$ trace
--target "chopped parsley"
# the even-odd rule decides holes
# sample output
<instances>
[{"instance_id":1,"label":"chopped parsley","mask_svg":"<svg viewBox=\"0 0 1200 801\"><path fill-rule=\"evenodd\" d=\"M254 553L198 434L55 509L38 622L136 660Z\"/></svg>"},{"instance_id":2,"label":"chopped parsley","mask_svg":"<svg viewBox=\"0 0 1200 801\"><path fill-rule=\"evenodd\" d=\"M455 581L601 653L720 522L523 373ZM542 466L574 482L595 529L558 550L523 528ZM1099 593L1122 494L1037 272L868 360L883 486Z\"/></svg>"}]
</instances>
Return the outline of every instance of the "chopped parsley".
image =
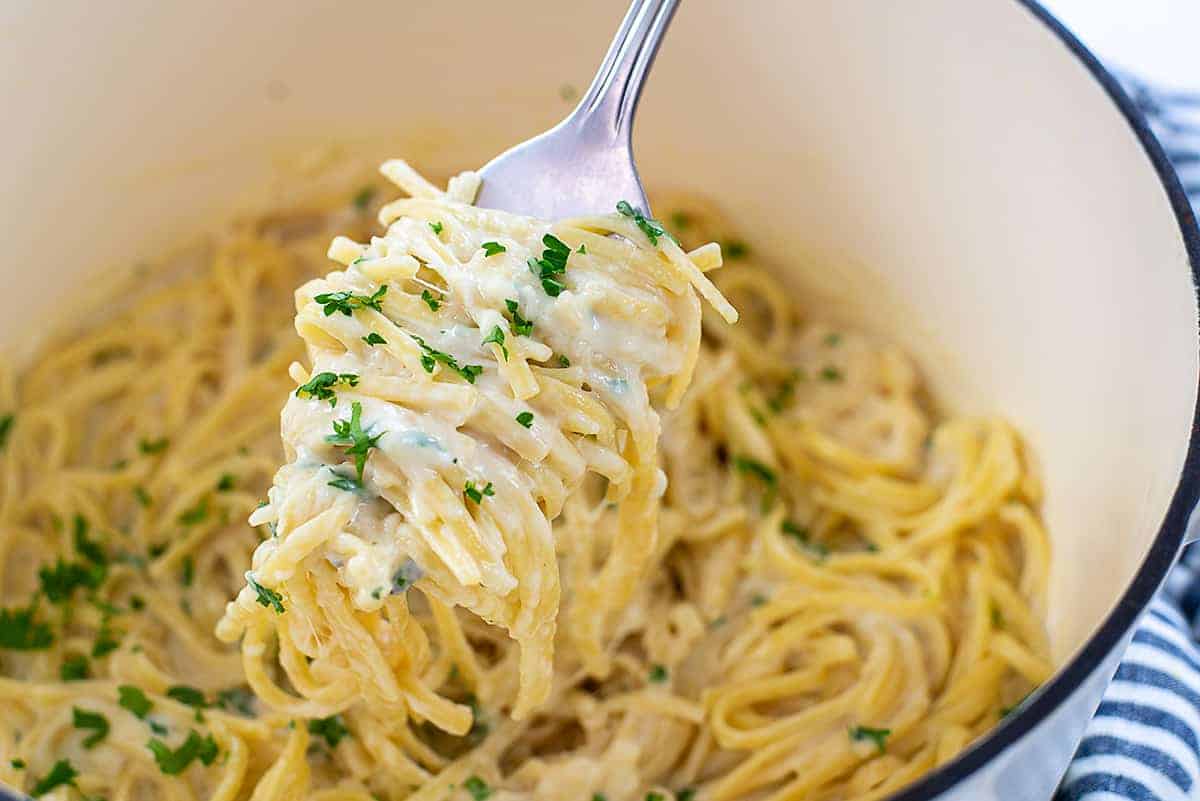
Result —
<instances>
[{"instance_id":1,"label":"chopped parsley","mask_svg":"<svg viewBox=\"0 0 1200 801\"><path fill-rule=\"evenodd\" d=\"M498 345L502 353L504 360L508 361L508 351L505 342L505 335L503 329L497 325L491 331L481 342L481 346L493 343Z\"/></svg>"},{"instance_id":2,"label":"chopped parsley","mask_svg":"<svg viewBox=\"0 0 1200 801\"><path fill-rule=\"evenodd\" d=\"M180 580L184 587L189 587L193 584L195 572L194 557L189 554L183 558L181 563Z\"/></svg>"},{"instance_id":3,"label":"chopped parsley","mask_svg":"<svg viewBox=\"0 0 1200 801\"><path fill-rule=\"evenodd\" d=\"M410 334L422 349L421 364L426 373L433 373L436 363L441 363L473 385L475 378L483 372L482 366L476 365L470 365L460 366L454 357L446 353L437 350L427 345L423 339L415 335Z\"/></svg>"},{"instance_id":4,"label":"chopped parsley","mask_svg":"<svg viewBox=\"0 0 1200 801\"><path fill-rule=\"evenodd\" d=\"M315 296L314 300L323 307L325 317L339 312L346 316L352 316L353 312L358 309L370 308L382 312L382 300L387 291L386 283L370 296L360 295L345 291L330 293L323 293Z\"/></svg>"},{"instance_id":5,"label":"chopped parsley","mask_svg":"<svg viewBox=\"0 0 1200 801\"><path fill-rule=\"evenodd\" d=\"M99 713L73 707L73 727L81 729L91 730L92 734L85 738L82 743L85 749L91 749L100 742L108 735L110 726L106 717Z\"/></svg>"},{"instance_id":6,"label":"chopped parsley","mask_svg":"<svg viewBox=\"0 0 1200 801\"><path fill-rule=\"evenodd\" d=\"M339 489L352 492L356 492L363 489L363 483L354 478L349 476L344 476L335 472L335 476L334 480L327 482L329 486Z\"/></svg>"},{"instance_id":7,"label":"chopped parsley","mask_svg":"<svg viewBox=\"0 0 1200 801\"><path fill-rule=\"evenodd\" d=\"M63 682L84 680L89 677L89 662L87 657L83 655L78 654L67 656L64 660L60 667L60 678Z\"/></svg>"},{"instance_id":8,"label":"chopped parsley","mask_svg":"<svg viewBox=\"0 0 1200 801\"><path fill-rule=\"evenodd\" d=\"M160 453L166 449L169 445L169 438L163 437L155 440L141 439L139 442L139 449L144 454L155 454Z\"/></svg>"},{"instance_id":9,"label":"chopped parsley","mask_svg":"<svg viewBox=\"0 0 1200 801\"><path fill-rule=\"evenodd\" d=\"M558 363L560 367L565 368L570 367L570 362L569 358L565 355L560 354L558 358Z\"/></svg>"},{"instance_id":10,"label":"chopped parsley","mask_svg":"<svg viewBox=\"0 0 1200 801\"><path fill-rule=\"evenodd\" d=\"M777 481L777 477L775 473L771 468L756 460L746 457L738 456L733 459L733 466L741 473L755 476L768 485L774 486Z\"/></svg>"},{"instance_id":11,"label":"chopped parsley","mask_svg":"<svg viewBox=\"0 0 1200 801\"><path fill-rule=\"evenodd\" d=\"M576 252L583 255L587 254L586 244L582 242Z\"/></svg>"},{"instance_id":12,"label":"chopped parsley","mask_svg":"<svg viewBox=\"0 0 1200 801\"><path fill-rule=\"evenodd\" d=\"M247 689L239 686L222 690L217 693L216 705L224 709L234 711L246 717L254 717L254 694Z\"/></svg>"},{"instance_id":13,"label":"chopped parsley","mask_svg":"<svg viewBox=\"0 0 1200 801\"><path fill-rule=\"evenodd\" d=\"M670 218L672 226L681 230L688 228L692 223L691 215L685 211L679 210L672 212Z\"/></svg>"},{"instance_id":14,"label":"chopped parsley","mask_svg":"<svg viewBox=\"0 0 1200 801\"><path fill-rule=\"evenodd\" d=\"M108 559L101 543L87 538L89 525L86 519L80 515L75 515L74 520L73 539L75 548L79 553L93 563L101 565L107 563Z\"/></svg>"},{"instance_id":15,"label":"chopped parsley","mask_svg":"<svg viewBox=\"0 0 1200 801\"><path fill-rule=\"evenodd\" d=\"M487 482L486 487L478 488L473 481L466 481L464 488L464 494L476 503L482 503L484 497L491 497L495 495L494 488L492 482Z\"/></svg>"},{"instance_id":16,"label":"chopped parsley","mask_svg":"<svg viewBox=\"0 0 1200 801\"><path fill-rule=\"evenodd\" d=\"M484 801L492 795L492 791L488 784L482 779L476 775L472 775L464 781L463 786L475 801Z\"/></svg>"},{"instance_id":17,"label":"chopped parsley","mask_svg":"<svg viewBox=\"0 0 1200 801\"><path fill-rule=\"evenodd\" d=\"M347 373L337 374L330 372L321 372L312 377L310 381L297 388L295 392L296 397L330 401L331 408L337 405L337 398L335 388L341 384L351 387L357 386L359 381L359 375Z\"/></svg>"},{"instance_id":18,"label":"chopped parsley","mask_svg":"<svg viewBox=\"0 0 1200 801\"><path fill-rule=\"evenodd\" d=\"M375 193L375 188L369 185L363 187L356 193L352 199L352 204L358 211L363 212L368 208Z\"/></svg>"},{"instance_id":19,"label":"chopped parsley","mask_svg":"<svg viewBox=\"0 0 1200 801\"><path fill-rule=\"evenodd\" d=\"M97 589L105 578L106 570L103 565L86 565L82 563L66 562L60 557L53 568L42 566L38 572L42 591L52 603L63 603L69 601L78 588Z\"/></svg>"},{"instance_id":20,"label":"chopped parsley","mask_svg":"<svg viewBox=\"0 0 1200 801\"><path fill-rule=\"evenodd\" d=\"M548 233L542 239L545 248L540 259L529 258L528 265L532 273L540 279L543 288L548 296L557 297L567 287L556 277L565 274L570 247L553 235Z\"/></svg>"},{"instance_id":21,"label":"chopped parsley","mask_svg":"<svg viewBox=\"0 0 1200 801\"><path fill-rule=\"evenodd\" d=\"M203 738L194 730L190 730L187 739L177 748L173 750L159 739L153 738L147 743L147 747L153 754L161 772L168 775L179 775L197 758L206 766L214 762L218 754L218 746L211 734Z\"/></svg>"},{"instance_id":22,"label":"chopped parsley","mask_svg":"<svg viewBox=\"0 0 1200 801\"><path fill-rule=\"evenodd\" d=\"M439 309L442 301L434 297L434 295L427 289L422 289L421 298L433 312L437 312Z\"/></svg>"},{"instance_id":23,"label":"chopped parsley","mask_svg":"<svg viewBox=\"0 0 1200 801\"><path fill-rule=\"evenodd\" d=\"M27 766L24 760L19 758L15 758L10 761L11 767L16 770L24 770Z\"/></svg>"},{"instance_id":24,"label":"chopped parsley","mask_svg":"<svg viewBox=\"0 0 1200 801\"><path fill-rule=\"evenodd\" d=\"M145 489L145 488L139 485L134 487L133 492L138 504L145 508L150 506L152 502L151 497Z\"/></svg>"},{"instance_id":25,"label":"chopped parsley","mask_svg":"<svg viewBox=\"0 0 1200 801\"><path fill-rule=\"evenodd\" d=\"M235 488L236 477L232 474L228 473L223 473L220 477L215 487L217 492L228 492Z\"/></svg>"},{"instance_id":26,"label":"chopped parsley","mask_svg":"<svg viewBox=\"0 0 1200 801\"><path fill-rule=\"evenodd\" d=\"M209 511L207 497L201 497L196 504L180 513L177 519L179 523L186 526L198 524L207 518Z\"/></svg>"},{"instance_id":27,"label":"chopped parsley","mask_svg":"<svg viewBox=\"0 0 1200 801\"><path fill-rule=\"evenodd\" d=\"M49 648L54 641L54 636L48 624L34 621L37 606L36 601L25 607L0 609L0 648L12 650L41 650Z\"/></svg>"},{"instance_id":28,"label":"chopped parsley","mask_svg":"<svg viewBox=\"0 0 1200 801\"><path fill-rule=\"evenodd\" d=\"M337 446L346 448L346 455L354 457L358 481L362 481L365 466L370 450L378 447L377 442L386 432L371 436L362 429L361 422L362 407L358 401L353 401L349 420L333 420L333 434L325 437L326 441Z\"/></svg>"},{"instance_id":29,"label":"chopped parsley","mask_svg":"<svg viewBox=\"0 0 1200 801\"><path fill-rule=\"evenodd\" d=\"M515 334L525 336L529 336L533 328L533 322L523 318L519 311L518 301L513 299L506 299L505 302L507 308L512 317L513 325L512 327Z\"/></svg>"},{"instance_id":30,"label":"chopped parsley","mask_svg":"<svg viewBox=\"0 0 1200 801\"><path fill-rule=\"evenodd\" d=\"M617 203L616 210L621 214L632 219L637 227L646 235L652 245L657 245L660 237L673 238L658 221L645 215L626 201L622 200Z\"/></svg>"},{"instance_id":31,"label":"chopped parsley","mask_svg":"<svg viewBox=\"0 0 1200 801\"><path fill-rule=\"evenodd\" d=\"M483 242L481 246L485 253L485 257L489 257L501 253L506 252L506 247L494 241Z\"/></svg>"},{"instance_id":32,"label":"chopped parsley","mask_svg":"<svg viewBox=\"0 0 1200 801\"><path fill-rule=\"evenodd\" d=\"M340 715L334 715L323 719L310 719L307 724L308 731L313 735L323 738L330 748L335 748L342 739L350 733L346 727Z\"/></svg>"},{"instance_id":33,"label":"chopped parsley","mask_svg":"<svg viewBox=\"0 0 1200 801\"><path fill-rule=\"evenodd\" d=\"M197 688L186 685L174 685L167 689L166 695L171 698L185 705L197 708L203 708L208 706L204 693Z\"/></svg>"},{"instance_id":34,"label":"chopped parsley","mask_svg":"<svg viewBox=\"0 0 1200 801\"><path fill-rule=\"evenodd\" d=\"M677 801L693 801L697 791L693 788L681 788L675 795Z\"/></svg>"},{"instance_id":35,"label":"chopped parsley","mask_svg":"<svg viewBox=\"0 0 1200 801\"><path fill-rule=\"evenodd\" d=\"M766 402L773 412L778 413L782 412L784 408L790 404L795 394L795 386L798 381L804 380L805 374L800 370L794 370L791 375L781 383L775 395Z\"/></svg>"},{"instance_id":36,"label":"chopped parsley","mask_svg":"<svg viewBox=\"0 0 1200 801\"><path fill-rule=\"evenodd\" d=\"M135 595L130 597L130 606L133 611L141 611L145 606L145 600L140 596Z\"/></svg>"},{"instance_id":37,"label":"chopped parsley","mask_svg":"<svg viewBox=\"0 0 1200 801\"><path fill-rule=\"evenodd\" d=\"M665 797L660 793L655 791L651 791L646 794L644 801L665 801Z\"/></svg>"},{"instance_id":38,"label":"chopped parsley","mask_svg":"<svg viewBox=\"0 0 1200 801\"><path fill-rule=\"evenodd\" d=\"M0 451L2 451L6 445L12 430L13 425L15 421L15 416L10 413L0 417Z\"/></svg>"},{"instance_id":39,"label":"chopped parsley","mask_svg":"<svg viewBox=\"0 0 1200 801\"><path fill-rule=\"evenodd\" d=\"M828 347L834 347L840 344L843 336L837 332L832 332L825 336L823 342Z\"/></svg>"},{"instance_id":40,"label":"chopped parsley","mask_svg":"<svg viewBox=\"0 0 1200 801\"><path fill-rule=\"evenodd\" d=\"M648 675L648 680L653 683L662 683L666 682L669 676L667 668L659 663L652 665Z\"/></svg>"},{"instance_id":41,"label":"chopped parsley","mask_svg":"<svg viewBox=\"0 0 1200 801\"><path fill-rule=\"evenodd\" d=\"M115 650L120 646L119 636L120 632L114 631L110 626L106 620L101 626L96 639L93 644L91 655L94 658L101 658Z\"/></svg>"},{"instance_id":42,"label":"chopped parsley","mask_svg":"<svg viewBox=\"0 0 1200 801\"><path fill-rule=\"evenodd\" d=\"M262 585L257 582L253 576L252 572L248 571L245 575L248 584L255 592L257 596L256 602L265 607L272 607L277 614L283 614L285 609L282 603L282 595L278 592Z\"/></svg>"},{"instance_id":43,"label":"chopped parsley","mask_svg":"<svg viewBox=\"0 0 1200 801\"><path fill-rule=\"evenodd\" d=\"M432 231L433 231L435 235L440 235L443 230L443 223L439 221L427 223Z\"/></svg>"},{"instance_id":44,"label":"chopped parsley","mask_svg":"<svg viewBox=\"0 0 1200 801\"><path fill-rule=\"evenodd\" d=\"M857 741L869 740L873 742L880 754L886 752L886 742L887 738L891 733L891 729L881 728L873 728L859 725L849 728L849 735L852 740Z\"/></svg>"},{"instance_id":45,"label":"chopped parsley","mask_svg":"<svg viewBox=\"0 0 1200 801\"><path fill-rule=\"evenodd\" d=\"M722 250L725 256L733 260L737 260L745 258L748 253L748 247L744 241L735 239L728 241L722 245Z\"/></svg>"},{"instance_id":46,"label":"chopped parsley","mask_svg":"<svg viewBox=\"0 0 1200 801\"><path fill-rule=\"evenodd\" d=\"M608 801L607 796L602 793L593 793L591 801Z\"/></svg>"},{"instance_id":47,"label":"chopped parsley","mask_svg":"<svg viewBox=\"0 0 1200 801\"><path fill-rule=\"evenodd\" d=\"M68 759L60 759L52 767L49 773L35 783L31 793L34 797L43 795L60 786L74 786L78 772L72 765Z\"/></svg>"},{"instance_id":48,"label":"chopped parsley","mask_svg":"<svg viewBox=\"0 0 1200 801\"><path fill-rule=\"evenodd\" d=\"M118 690L118 704L132 713L138 718L143 720L153 707L153 703L140 688L130 685L119 685Z\"/></svg>"},{"instance_id":49,"label":"chopped parsley","mask_svg":"<svg viewBox=\"0 0 1200 801\"><path fill-rule=\"evenodd\" d=\"M534 413L527 411L518 414L514 420L527 429L531 427L534 419Z\"/></svg>"},{"instance_id":50,"label":"chopped parsley","mask_svg":"<svg viewBox=\"0 0 1200 801\"><path fill-rule=\"evenodd\" d=\"M835 382L840 381L844 378L842 373L836 366L825 366L819 373L821 379L830 382Z\"/></svg>"},{"instance_id":51,"label":"chopped parsley","mask_svg":"<svg viewBox=\"0 0 1200 801\"><path fill-rule=\"evenodd\" d=\"M362 338L363 341L370 346L373 346L379 344L387 344L385 339L377 333L372 332Z\"/></svg>"},{"instance_id":52,"label":"chopped parsley","mask_svg":"<svg viewBox=\"0 0 1200 801\"><path fill-rule=\"evenodd\" d=\"M810 552L820 560L828 556L829 548L823 543L815 542L810 539L810 533L808 527L800 526L788 520L784 520L780 526L782 533L794 539L800 547Z\"/></svg>"},{"instance_id":53,"label":"chopped parsley","mask_svg":"<svg viewBox=\"0 0 1200 801\"><path fill-rule=\"evenodd\" d=\"M399 568L393 576L391 594L402 594L412 585L422 577L423 573L418 565L411 559L407 559Z\"/></svg>"}]
</instances>

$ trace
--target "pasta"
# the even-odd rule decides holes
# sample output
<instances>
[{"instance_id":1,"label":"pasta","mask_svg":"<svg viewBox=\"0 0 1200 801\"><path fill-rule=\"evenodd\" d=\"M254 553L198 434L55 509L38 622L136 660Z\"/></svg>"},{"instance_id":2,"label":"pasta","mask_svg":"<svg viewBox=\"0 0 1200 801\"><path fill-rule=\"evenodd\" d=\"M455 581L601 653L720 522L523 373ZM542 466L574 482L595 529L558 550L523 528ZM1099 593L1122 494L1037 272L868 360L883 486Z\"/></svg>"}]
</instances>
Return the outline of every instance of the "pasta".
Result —
<instances>
[{"instance_id":1,"label":"pasta","mask_svg":"<svg viewBox=\"0 0 1200 801\"><path fill-rule=\"evenodd\" d=\"M677 240L637 209L550 224L470 206L478 179L464 172L443 192L399 161L383 170L410 195L378 209L387 232L369 238L370 191L237 221L219 236L109 290L99 316L42 348L26 370L0 372L0 781L28 792L117 799L563 799L879 799L958 754L1052 672L1043 621L1050 547L1039 520L1040 485L1019 437L1003 420L940 418L925 403L914 367L897 348L806 317L713 208L690 194L656 199ZM322 277L325 252L344 267Z\"/></svg>"}]
</instances>

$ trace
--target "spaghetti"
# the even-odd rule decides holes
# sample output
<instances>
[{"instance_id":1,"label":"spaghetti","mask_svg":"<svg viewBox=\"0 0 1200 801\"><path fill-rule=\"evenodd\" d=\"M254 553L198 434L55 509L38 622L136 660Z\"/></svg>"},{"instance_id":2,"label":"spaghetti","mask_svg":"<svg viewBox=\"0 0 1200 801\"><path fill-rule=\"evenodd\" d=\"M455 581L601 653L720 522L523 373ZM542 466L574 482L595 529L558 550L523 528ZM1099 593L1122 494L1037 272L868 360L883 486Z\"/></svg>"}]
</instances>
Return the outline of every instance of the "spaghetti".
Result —
<instances>
[{"instance_id":1,"label":"spaghetti","mask_svg":"<svg viewBox=\"0 0 1200 801\"><path fill-rule=\"evenodd\" d=\"M366 192L351 203L293 209L245 221L174 261L157 286L114 287L108 318L44 348L28 369L0 381L0 460L0 780L24 790L123 799L572 799L879 799L961 751L1052 671L1042 620L1049 551L1036 511L1041 491L1016 434L1001 420L936 419L921 402L918 378L902 352L865 336L806 319L710 207L689 196L658 201L682 242L725 238L726 269L714 244L687 250L637 209L550 225L471 206L472 174L456 177L445 194L396 161L384 170L411 195L379 210L388 232L368 240ZM297 285L295 321L310 367L286 366L305 355L288 329L287 296ZM340 230L329 253L346 268L318 279L324 245ZM287 393L280 454L275 411Z\"/></svg>"}]
</instances>

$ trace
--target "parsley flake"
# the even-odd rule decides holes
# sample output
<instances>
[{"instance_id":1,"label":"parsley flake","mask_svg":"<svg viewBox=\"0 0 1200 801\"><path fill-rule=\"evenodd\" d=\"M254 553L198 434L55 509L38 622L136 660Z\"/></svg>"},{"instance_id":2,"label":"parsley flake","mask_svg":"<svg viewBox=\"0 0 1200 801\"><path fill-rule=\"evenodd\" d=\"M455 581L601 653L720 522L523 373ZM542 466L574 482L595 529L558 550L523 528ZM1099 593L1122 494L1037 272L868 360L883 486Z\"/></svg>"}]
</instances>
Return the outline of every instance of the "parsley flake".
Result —
<instances>
[{"instance_id":1,"label":"parsley flake","mask_svg":"<svg viewBox=\"0 0 1200 801\"><path fill-rule=\"evenodd\" d=\"M214 762L218 754L218 746L211 734L202 738L195 730L191 730L187 738L178 748L173 750L159 739L153 738L147 743L147 747L153 754L161 772L168 775L179 775L197 758L206 766Z\"/></svg>"},{"instance_id":2,"label":"parsley flake","mask_svg":"<svg viewBox=\"0 0 1200 801\"><path fill-rule=\"evenodd\" d=\"M94 732L84 739L82 743L85 749L90 749L107 737L110 727L108 720L104 715L77 707L73 707L73 724L75 728L90 730Z\"/></svg>"},{"instance_id":3,"label":"parsley flake","mask_svg":"<svg viewBox=\"0 0 1200 801\"><path fill-rule=\"evenodd\" d=\"M442 301L434 297L432 293L427 289L422 289L421 298L433 312L437 312L439 309Z\"/></svg>"},{"instance_id":4,"label":"parsley flake","mask_svg":"<svg viewBox=\"0 0 1200 801\"><path fill-rule=\"evenodd\" d=\"M423 339L415 335L409 334L422 349L421 363L424 370L428 373L433 373L436 364L441 363L473 385L475 378L484 371L481 365L470 365L460 366L454 357L446 353L437 350L427 345Z\"/></svg>"},{"instance_id":5,"label":"parsley flake","mask_svg":"<svg viewBox=\"0 0 1200 801\"><path fill-rule=\"evenodd\" d=\"M440 235L443 230L443 223L439 221L428 223L430 228L434 233L436 235Z\"/></svg>"},{"instance_id":6,"label":"parsley flake","mask_svg":"<svg viewBox=\"0 0 1200 801\"><path fill-rule=\"evenodd\" d=\"M723 254L731 260L738 260L746 257L749 249L744 241L735 239L728 241L722 245Z\"/></svg>"},{"instance_id":7,"label":"parsley flake","mask_svg":"<svg viewBox=\"0 0 1200 801\"><path fill-rule=\"evenodd\" d=\"M492 790L486 782L476 775L472 775L464 781L463 786L475 801L484 801L492 795Z\"/></svg>"},{"instance_id":8,"label":"parsley flake","mask_svg":"<svg viewBox=\"0 0 1200 801\"><path fill-rule=\"evenodd\" d=\"M345 291L329 293L323 293L315 296L314 300L323 307L325 317L339 312L346 316L351 316L355 310L369 308L382 312L382 300L388 289L386 283L370 296L360 295Z\"/></svg>"},{"instance_id":9,"label":"parsley flake","mask_svg":"<svg viewBox=\"0 0 1200 801\"><path fill-rule=\"evenodd\" d=\"M236 477L232 474L228 473L223 473L220 477L216 485L216 491L221 492L228 492L235 488Z\"/></svg>"},{"instance_id":10,"label":"parsley flake","mask_svg":"<svg viewBox=\"0 0 1200 801\"><path fill-rule=\"evenodd\" d=\"M139 449L144 454L155 454L160 453L168 447L169 443L169 438L163 437L155 440L143 439L139 440Z\"/></svg>"},{"instance_id":11,"label":"parsley flake","mask_svg":"<svg viewBox=\"0 0 1200 801\"><path fill-rule=\"evenodd\" d=\"M80 588L97 589L105 578L106 570L103 565L87 565L80 563L66 562L60 557L53 568L42 566L38 572L42 591L52 603L64 603L70 600L75 591Z\"/></svg>"},{"instance_id":12,"label":"parsley flake","mask_svg":"<svg viewBox=\"0 0 1200 801\"><path fill-rule=\"evenodd\" d=\"M363 212L368 208L375 193L375 188L369 185L363 187L356 193L352 199L352 204L358 211Z\"/></svg>"},{"instance_id":13,"label":"parsley flake","mask_svg":"<svg viewBox=\"0 0 1200 801\"><path fill-rule=\"evenodd\" d=\"M767 484L772 486L777 482L777 477L774 471L764 464L758 461L747 457L738 456L733 459L733 466L741 473L755 476Z\"/></svg>"},{"instance_id":14,"label":"parsley flake","mask_svg":"<svg viewBox=\"0 0 1200 801\"><path fill-rule=\"evenodd\" d=\"M843 380L843 374L837 367L831 366L825 366L820 372L821 379L830 382L835 382Z\"/></svg>"},{"instance_id":15,"label":"parsley flake","mask_svg":"<svg viewBox=\"0 0 1200 801\"><path fill-rule=\"evenodd\" d=\"M322 737L330 748L335 748L342 739L350 733L346 727L340 715L334 715L323 719L310 719L307 724L308 731L315 736Z\"/></svg>"},{"instance_id":16,"label":"parsley flake","mask_svg":"<svg viewBox=\"0 0 1200 801\"><path fill-rule=\"evenodd\" d=\"M337 405L337 397L334 389L341 384L351 387L357 386L359 382L359 375L347 373L337 374L330 372L321 372L312 377L310 381L297 388L295 392L296 397L330 401L331 408Z\"/></svg>"},{"instance_id":17,"label":"parsley flake","mask_svg":"<svg viewBox=\"0 0 1200 801\"><path fill-rule=\"evenodd\" d=\"M351 417L347 420L333 420L333 434L325 437L326 441L337 446L346 448L346 455L354 457L358 481L362 481L365 466L370 450L378 447L377 442L386 432L371 436L362 429L361 422L362 405L356 400L352 404Z\"/></svg>"},{"instance_id":18,"label":"parsley flake","mask_svg":"<svg viewBox=\"0 0 1200 801\"><path fill-rule=\"evenodd\" d=\"M151 505L152 501L151 497L148 493L145 488L139 485L134 487L133 492L137 501L144 509Z\"/></svg>"},{"instance_id":19,"label":"parsley flake","mask_svg":"<svg viewBox=\"0 0 1200 801\"><path fill-rule=\"evenodd\" d=\"M849 734L850 738L855 741L860 741L869 740L874 743L880 754L886 752L886 743L887 737L891 734L891 730L886 728L873 728L859 725L849 728Z\"/></svg>"},{"instance_id":20,"label":"parsley flake","mask_svg":"<svg viewBox=\"0 0 1200 801\"><path fill-rule=\"evenodd\" d=\"M523 318L519 311L518 301L511 299L506 299L505 302L507 309L512 316L514 333L518 335L527 336L531 334L533 327L533 322Z\"/></svg>"},{"instance_id":21,"label":"parsley flake","mask_svg":"<svg viewBox=\"0 0 1200 801\"><path fill-rule=\"evenodd\" d=\"M0 452L6 447L16 417L12 413L0 416Z\"/></svg>"},{"instance_id":22,"label":"parsley flake","mask_svg":"<svg viewBox=\"0 0 1200 801\"><path fill-rule=\"evenodd\" d=\"M652 245L657 245L660 237L675 239L658 221L645 215L626 201L618 201L616 208L619 213L632 219L637 227L646 235Z\"/></svg>"},{"instance_id":23,"label":"parsley flake","mask_svg":"<svg viewBox=\"0 0 1200 801\"><path fill-rule=\"evenodd\" d=\"M567 287L556 277L565 274L570 247L553 235L548 233L542 239L545 248L540 259L530 258L527 263L532 273L539 278L546 294L552 297L557 297Z\"/></svg>"},{"instance_id":24,"label":"parsley flake","mask_svg":"<svg viewBox=\"0 0 1200 801\"><path fill-rule=\"evenodd\" d=\"M75 779L79 774L68 759L60 759L52 767L50 772L35 784L31 792L33 796L41 796L60 786L75 786Z\"/></svg>"},{"instance_id":25,"label":"parsley flake","mask_svg":"<svg viewBox=\"0 0 1200 801\"><path fill-rule=\"evenodd\" d=\"M669 676L667 668L659 663L652 665L648 675L648 680L653 683L662 683L666 682Z\"/></svg>"},{"instance_id":26,"label":"parsley flake","mask_svg":"<svg viewBox=\"0 0 1200 801\"><path fill-rule=\"evenodd\" d=\"M185 705L197 708L203 708L208 706L204 693L197 688L186 685L174 685L169 687L166 693L167 696Z\"/></svg>"},{"instance_id":27,"label":"parsley flake","mask_svg":"<svg viewBox=\"0 0 1200 801\"><path fill-rule=\"evenodd\" d=\"M495 495L494 488L492 482L487 482L486 487L478 488L473 481L467 481L464 487L464 494L477 504L482 503L484 497L491 497Z\"/></svg>"},{"instance_id":28,"label":"parsley flake","mask_svg":"<svg viewBox=\"0 0 1200 801\"><path fill-rule=\"evenodd\" d=\"M185 510L179 514L177 519L180 524L186 526L198 524L207 518L209 511L207 497L203 497L197 501L195 505Z\"/></svg>"},{"instance_id":29,"label":"parsley flake","mask_svg":"<svg viewBox=\"0 0 1200 801\"><path fill-rule=\"evenodd\" d=\"M531 427L534 419L534 413L527 411L518 414L515 419L519 424L528 429Z\"/></svg>"},{"instance_id":30,"label":"parsley flake","mask_svg":"<svg viewBox=\"0 0 1200 801\"><path fill-rule=\"evenodd\" d=\"M491 331L481 342L481 346L493 343L498 345L502 353L504 360L508 361L508 351L505 342L505 335L503 329L497 325Z\"/></svg>"},{"instance_id":31,"label":"parsley flake","mask_svg":"<svg viewBox=\"0 0 1200 801\"><path fill-rule=\"evenodd\" d=\"M367 345L372 346L379 344L387 344L385 339L377 333L372 332L361 338Z\"/></svg>"},{"instance_id":32,"label":"parsley flake","mask_svg":"<svg viewBox=\"0 0 1200 801\"><path fill-rule=\"evenodd\" d=\"M129 711L141 720L153 709L153 703L140 688L130 685L119 685L118 690L118 704Z\"/></svg>"},{"instance_id":33,"label":"parsley flake","mask_svg":"<svg viewBox=\"0 0 1200 801\"><path fill-rule=\"evenodd\" d=\"M64 660L60 667L60 679L65 682L84 680L89 677L89 662L86 656L76 654L67 656Z\"/></svg>"},{"instance_id":34,"label":"parsley flake","mask_svg":"<svg viewBox=\"0 0 1200 801\"><path fill-rule=\"evenodd\" d=\"M262 585L257 582L253 576L252 572L248 571L245 575L246 580L249 586L254 590L257 595L256 602L265 607L272 607L277 614L283 614L285 609L282 603L282 595L278 592Z\"/></svg>"},{"instance_id":35,"label":"parsley flake","mask_svg":"<svg viewBox=\"0 0 1200 801\"><path fill-rule=\"evenodd\" d=\"M506 247L494 241L483 242L481 246L485 253L485 257L489 257L501 253L506 252Z\"/></svg>"}]
</instances>

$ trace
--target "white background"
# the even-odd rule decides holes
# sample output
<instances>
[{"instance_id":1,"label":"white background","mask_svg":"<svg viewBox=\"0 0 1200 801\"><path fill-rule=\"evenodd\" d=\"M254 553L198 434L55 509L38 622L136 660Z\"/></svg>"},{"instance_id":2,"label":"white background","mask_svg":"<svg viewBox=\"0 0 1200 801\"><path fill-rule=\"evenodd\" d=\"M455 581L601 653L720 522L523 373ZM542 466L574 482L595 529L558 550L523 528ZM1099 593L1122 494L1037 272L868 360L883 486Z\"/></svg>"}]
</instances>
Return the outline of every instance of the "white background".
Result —
<instances>
[{"instance_id":1,"label":"white background","mask_svg":"<svg viewBox=\"0 0 1200 801\"><path fill-rule=\"evenodd\" d=\"M1042 0L1045 6L1070 28L1101 59L1130 71L1165 88L1200 90L1200 0Z\"/></svg>"}]
</instances>

